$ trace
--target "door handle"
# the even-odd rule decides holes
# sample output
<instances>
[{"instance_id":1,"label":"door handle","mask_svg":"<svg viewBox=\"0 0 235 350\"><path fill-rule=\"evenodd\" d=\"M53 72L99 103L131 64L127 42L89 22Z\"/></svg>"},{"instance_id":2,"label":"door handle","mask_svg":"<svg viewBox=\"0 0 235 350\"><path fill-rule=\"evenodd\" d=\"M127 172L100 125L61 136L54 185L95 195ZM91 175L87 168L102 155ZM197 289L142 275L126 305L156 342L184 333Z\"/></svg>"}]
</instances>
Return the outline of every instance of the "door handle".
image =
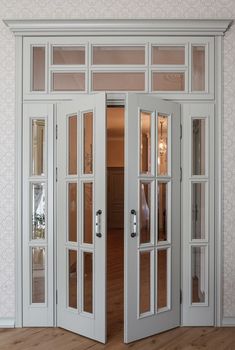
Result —
<instances>
[{"instance_id":1,"label":"door handle","mask_svg":"<svg viewBox=\"0 0 235 350\"><path fill-rule=\"evenodd\" d=\"M102 212L102 211L100 208L96 213L96 219L95 226L96 236L100 238L102 237L102 235L100 231L101 231L101 224L100 219Z\"/></svg>"},{"instance_id":2,"label":"door handle","mask_svg":"<svg viewBox=\"0 0 235 350\"><path fill-rule=\"evenodd\" d=\"M132 225L133 225L131 235L132 238L136 237L137 233L137 215L136 210L132 209L131 212L131 214L133 218Z\"/></svg>"}]
</instances>

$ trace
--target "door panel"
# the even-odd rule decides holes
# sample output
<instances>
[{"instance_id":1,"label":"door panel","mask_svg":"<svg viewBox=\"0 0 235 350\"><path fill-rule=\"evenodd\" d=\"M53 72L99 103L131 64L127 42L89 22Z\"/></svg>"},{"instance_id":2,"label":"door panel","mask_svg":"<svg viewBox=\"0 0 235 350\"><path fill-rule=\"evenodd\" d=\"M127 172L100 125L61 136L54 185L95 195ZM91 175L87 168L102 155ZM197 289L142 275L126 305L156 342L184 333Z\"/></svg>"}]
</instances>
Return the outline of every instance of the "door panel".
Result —
<instances>
[{"instance_id":1,"label":"door panel","mask_svg":"<svg viewBox=\"0 0 235 350\"><path fill-rule=\"evenodd\" d=\"M102 342L106 342L106 232L106 148L106 108L105 93L89 96L82 96L81 101L64 103L58 107L58 152L57 156L58 170L58 196L57 200L58 212L57 228L58 234L58 269L57 273L58 279L58 326Z\"/></svg>"},{"instance_id":2,"label":"door panel","mask_svg":"<svg viewBox=\"0 0 235 350\"><path fill-rule=\"evenodd\" d=\"M179 326L180 322L180 106L176 103L160 100L154 97L128 94L126 114L125 179L125 315L124 337L126 343Z\"/></svg>"}]
</instances>

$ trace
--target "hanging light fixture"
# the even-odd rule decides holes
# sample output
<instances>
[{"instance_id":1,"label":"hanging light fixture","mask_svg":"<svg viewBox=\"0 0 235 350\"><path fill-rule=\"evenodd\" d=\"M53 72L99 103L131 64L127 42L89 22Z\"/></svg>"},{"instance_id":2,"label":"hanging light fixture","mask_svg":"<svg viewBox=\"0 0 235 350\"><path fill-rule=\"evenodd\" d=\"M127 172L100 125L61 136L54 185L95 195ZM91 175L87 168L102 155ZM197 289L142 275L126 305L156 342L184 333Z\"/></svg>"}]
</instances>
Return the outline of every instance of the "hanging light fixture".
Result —
<instances>
[{"instance_id":1,"label":"hanging light fixture","mask_svg":"<svg viewBox=\"0 0 235 350\"><path fill-rule=\"evenodd\" d=\"M158 148L159 146L159 152L160 156L162 156L166 154L167 150L167 145L163 138L163 127L164 121L160 121L160 138Z\"/></svg>"}]
</instances>

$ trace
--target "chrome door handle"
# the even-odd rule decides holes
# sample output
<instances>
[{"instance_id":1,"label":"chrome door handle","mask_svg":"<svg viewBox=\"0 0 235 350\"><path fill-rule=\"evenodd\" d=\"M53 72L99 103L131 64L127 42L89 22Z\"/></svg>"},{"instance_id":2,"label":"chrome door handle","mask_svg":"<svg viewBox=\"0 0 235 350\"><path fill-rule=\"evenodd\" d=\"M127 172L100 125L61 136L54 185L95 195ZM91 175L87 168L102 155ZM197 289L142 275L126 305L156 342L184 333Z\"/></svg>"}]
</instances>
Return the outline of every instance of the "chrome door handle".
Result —
<instances>
[{"instance_id":1,"label":"chrome door handle","mask_svg":"<svg viewBox=\"0 0 235 350\"><path fill-rule=\"evenodd\" d=\"M100 217L102 213L102 210L99 209L96 213L96 219L95 226L96 236L100 238L102 237L102 235L100 231L101 231L101 226Z\"/></svg>"},{"instance_id":2,"label":"chrome door handle","mask_svg":"<svg viewBox=\"0 0 235 350\"><path fill-rule=\"evenodd\" d=\"M136 237L137 233L137 215L136 210L132 209L131 212L132 217L133 215L133 219L132 223L133 227L132 229L131 236L132 238Z\"/></svg>"}]
</instances>

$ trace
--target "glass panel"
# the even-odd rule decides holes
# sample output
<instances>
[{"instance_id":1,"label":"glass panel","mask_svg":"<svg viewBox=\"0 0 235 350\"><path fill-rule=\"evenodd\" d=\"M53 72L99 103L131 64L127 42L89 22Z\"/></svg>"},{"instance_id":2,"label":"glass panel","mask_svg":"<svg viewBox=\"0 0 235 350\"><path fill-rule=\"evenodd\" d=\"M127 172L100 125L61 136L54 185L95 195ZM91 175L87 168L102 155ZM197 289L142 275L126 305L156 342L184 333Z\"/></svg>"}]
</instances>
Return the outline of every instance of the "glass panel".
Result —
<instances>
[{"instance_id":1,"label":"glass panel","mask_svg":"<svg viewBox=\"0 0 235 350\"><path fill-rule=\"evenodd\" d=\"M93 91L145 91L145 72L116 72L118 73L112 72L92 72L92 81Z\"/></svg>"},{"instance_id":2,"label":"glass panel","mask_svg":"<svg viewBox=\"0 0 235 350\"><path fill-rule=\"evenodd\" d=\"M185 73L183 72L153 72L152 75L152 91L184 91L185 89Z\"/></svg>"},{"instance_id":3,"label":"glass panel","mask_svg":"<svg viewBox=\"0 0 235 350\"><path fill-rule=\"evenodd\" d=\"M83 72L66 72L68 73L63 72L59 73L58 72L56 73L52 73L52 91L85 91L85 73Z\"/></svg>"},{"instance_id":4,"label":"glass panel","mask_svg":"<svg viewBox=\"0 0 235 350\"><path fill-rule=\"evenodd\" d=\"M92 112L88 112L83 114L83 118L84 136L84 163L83 167L84 174L91 174L93 171L93 114Z\"/></svg>"},{"instance_id":5,"label":"glass panel","mask_svg":"<svg viewBox=\"0 0 235 350\"><path fill-rule=\"evenodd\" d=\"M158 182L158 241L167 241L168 239L168 229L167 225L168 213L168 193L167 189L168 185L167 183Z\"/></svg>"},{"instance_id":6,"label":"glass panel","mask_svg":"<svg viewBox=\"0 0 235 350\"><path fill-rule=\"evenodd\" d=\"M84 65L85 63L85 47L79 46L54 46L53 49L53 64L58 65Z\"/></svg>"},{"instance_id":7,"label":"glass panel","mask_svg":"<svg viewBox=\"0 0 235 350\"><path fill-rule=\"evenodd\" d=\"M32 303L45 303L45 248L39 247L34 247L36 248L32 248Z\"/></svg>"},{"instance_id":8,"label":"glass panel","mask_svg":"<svg viewBox=\"0 0 235 350\"><path fill-rule=\"evenodd\" d=\"M168 285L167 281L168 279L168 275L167 268L168 270L167 257L167 249L162 249L157 251L157 297L158 295L157 302L157 307L158 311L160 309L168 306L167 298L168 292Z\"/></svg>"},{"instance_id":9,"label":"glass panel","mask_svg":"<svg viewBox=\"0 0 235 350\"><path fill-rule=\"evenodd\" d=\"M140 315L146 312L152 311L151 310L151 252L147 251L148 252L140 252L140 269L139 274L140 272L139 284L140 282L139 289L139 305Z\"/></svg>"},{"instance_id":10,"label":"glass panel","mask_svg":"<svg viewBox=\"0 0 235 350\"><path fill-rule=\"evenodd\" d=\"M77 183L69 183L68 186L68 233L69 231L68 240L70 241L77 242Z\"/></svg>"},{"instance_id":11,"label":"glass panel","mask_svg":"<svg viewBox=\"0 0 235 350\"><path fill-rule=\"evenodd\" d=\"M68 151L69 152L68 156L69 162L68 167L68 171L69 175L73 175L77 174L77 117L75 114L74 116L70 116L68 119L68 130L69 133L68 138L69 138L68 143L69 144Z\"/></svg>"},{"instance_id":12,"label":"glass panel","mask_svg":"<svg viewBox=\"0 0 235 350\"><path fill-rule=\"evenodd\" d=\"M137 64L138 65L145 64L145 47L143 46L93 46L93 64L98 65L133 65Z\"/></svg>"},{"instance_id":13,"label":"glass panel","mask_svg":"<svg viewBox=\"0 0 235 350\"><path fill-rule=\"evenodd\" d=\"M32 175L35 175L40 176L45 174L45 167L46 155L45 150L46 152L45 145L45 119L33 119L32 122Z\"/></svg>"},{"instance_id":14,"label":"glass panel","mask_svg":"<svg viewBox=\"0 0 235 350\"><path fill-rule=\"evenodd\" d=\"M68 264L69 262L68 271L68 275L69 273L68 280L69 298L68 302L68 306L72 308L77 309L77 278L78 280L77 271L77 251L75 250L68 250Z\"/></svg>"},{"instance_id":15,"label":"glass panel","mask_svg":"<svg viewBox=\"0 0 235 350\"><path fill-rule=\"evenodd\" d=\"M206 221L205 214L205 190L206 184L204 183L192 183L192 235L192 239L205 239L205 219Z\"/></svg>"},{"instance_id":16,"label":"glass panel","mask_svg":"<svg viewBox=\"0 0 235 350\"><path fill-rule=\"evenodd\" d=\"M168 117L160 114L158 114L158 175L167 175L168 173Z\"/></svg>"},{"instance_id":17,"label":"glass panel","mask_svg":"<svg viewBox=\"0 0 235 350\"><path fill-rule=\"evenodd\" d=\"M33 50L32 55L33 62L32 67L32 90L35 91L45 91L45 47L33 47L32 50Z\"/></svg>"},{"instance_id":18,"label":"glass panel","mask_svg":"<svg viewBox=\"0 0 235 350\"><path fill-rule=\"evenodd\" d=\"M32 239L45 239L45 225L46 203L46 195L45 184L41 183L35 183L31 185L32 187Z\"/></svg>"},{"instance_id":19,"label":"glass panel","mask_svg":"<svg viewBox=\"0 0 235 350\"><path fill-rule=\"evenodd\" d=\"M93 311L93 263L93 257L92 253L86 252L85 251L83 255L84 259L83 261L84 271L84 297L83 301L84 305L83 306L83 310L86 312L92 313Z\"/></svg>"},{"instance_id":20,"label":"glass panel","mask_svg":"<svg viewBox=\"0 0 235 350\"><path fill-rule=\"evenodd\" d=\"M191 264L192 282L191 280L192 286L192 303L204 303L205 301L205 297L206 279L205 275L206 267L206 259L205 255L206 255L205 247L200 247L196 246L198 247L192 247L192 259Z\"/></svg>"},{"instance_id":21,"label":"glass panel","mask_svg":"<svg viewBox=\"0 0 235 350\"><path fill-rule=\"evenodd\" d=\"M205 46L193 46L192 49L192 91L205 91Z\"/></svg>"},{"instance_id":22,"label":"glass panel","mask_svg":"<svg viewBox=\"0 0 235 350\"><path fill-rule=\"evenodd\" d=\"M91 183L84 183L83 194L84 215L84 243L87 243L92 244L93 240L93 184Z\"/></svg>"},{"instance_id":23,"label":"glass panel","mask_svg":"<svg viewBox=\"0 0 235 350\"><path fill-rule=\"evenodd\" d=\"M141 111L140 116L141 120L140 125L141 123L140 144L140 172L143 173L151 173L151 113L149 112L145 112Z\"/></svg>"},{"instance_id":24,"label":"glass panel","mask_svg":"<svg viewBox=\"0 0 235 350\"><path fill-rule=\"evenodd\" d=\"M140 243L146 243L150 242L151 236L151 183L149 182L140 182L140 234Z\"/></svg>"},{"instance_id":25,"label":"glass panel","mask_svg":"<svg viewBox=\"0 0 235 350\"><path fill-rule=\"evenodd\" d=\"M185 63L185 47L183 46L153 46L152 49L152 64L169 65L184 65Z\"/></svg>"},{"instance_id":26,"label":"glass panel","mask_svg":"<svg viewBox=\"0 0 235 350\"><path fill-rule=\"evenodd\" d=\"M205 133L206 123L205 119L193 119L192 122L192 171L192 175L205 175Z\"/></svg>"}]
</instances>

